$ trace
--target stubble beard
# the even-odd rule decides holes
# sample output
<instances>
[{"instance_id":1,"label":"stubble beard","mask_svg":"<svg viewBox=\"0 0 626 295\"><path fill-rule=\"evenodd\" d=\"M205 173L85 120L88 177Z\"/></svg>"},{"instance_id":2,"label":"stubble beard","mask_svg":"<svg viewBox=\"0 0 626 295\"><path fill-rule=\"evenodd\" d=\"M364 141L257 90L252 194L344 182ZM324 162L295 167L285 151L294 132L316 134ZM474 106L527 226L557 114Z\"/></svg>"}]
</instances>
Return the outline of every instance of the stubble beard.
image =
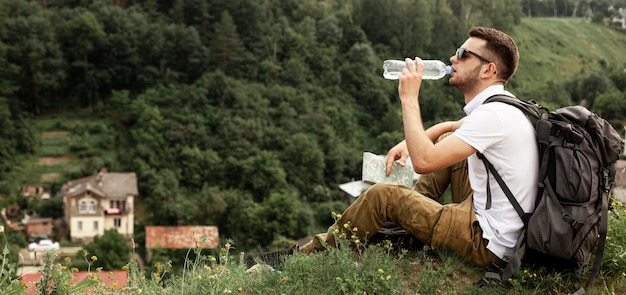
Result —
<instances>
[{"instance_id":1,"label":"stubble beard","mask_svg":"<svg viewBox=\"0 0 626 295\"><path fill-rule=\"evenodd\" d=\"M450 85L455 87L463 93L472 93L478 87L478 83L480 72L481 65L477 65L473 70L467 72L467 75L463 76L459 76L457 75L449 80Z\"/></svg>"}]
</instances>

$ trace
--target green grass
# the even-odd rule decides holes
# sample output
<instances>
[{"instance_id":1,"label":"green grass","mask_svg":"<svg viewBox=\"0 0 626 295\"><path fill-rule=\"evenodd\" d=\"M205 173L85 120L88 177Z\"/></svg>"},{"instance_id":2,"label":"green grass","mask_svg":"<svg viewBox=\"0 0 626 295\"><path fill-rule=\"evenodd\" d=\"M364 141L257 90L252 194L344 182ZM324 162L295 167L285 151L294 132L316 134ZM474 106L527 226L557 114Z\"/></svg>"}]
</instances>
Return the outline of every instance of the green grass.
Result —
<instances>
[{"instance_id":1,"label":"green grass","mask_svg":"<svg viewBox=\"0 0 626 295\"><path fill-rule=\"evenodd\" d=\"M281 268L258 267L253 270L247 269L243 261L243 253L233 255L233 241L226 241L219 251L190 248L183 268L174 265L169 261L152 261L146 270L140 270L133 260L121 268L126 271L129 279L128 284L121 282L108 286L95 274L108 271L91 268L92 262L107 257L95 257L88 253L83 253L84 261L74 261L70 258L55 260L55 255L46 255L43 264L43 276L37 283L23 284L16 278L12 278L15 265L4 256L0 273L0 290L4 290L5 294L23 294L26 289L36 289L38 294L51 294L43 286L62 286L56 294L195 294L403 294L572 294L581 284L572 276L524 265L513 277L502 285L495 285L479 288L473 284L481 279L485 270L468 265L449 251L424 249L417 251L398 249L385 242L367 246L360 251L351 250L347 239L338 239L341 247L310 255L298 253L285 258ZM626 266L624 262L626 235L626 218L611 218L608 248L604 258L605 266L586 294L624 294L626 290ZM81 271L88 271L94 275L88 281L76 284L69 281L78 266ZM619 202L614 204L619 214L626 216L625 206ZM9 250L4 244L5 254Z\"/></svg>"},{"instance_id":2,"label":"green grass","mask_svg":"<svg viewBox=\"0 0 626 295\"><path fill-rule=\"evenodd\" d=\"M512 87L520 89L530 89L545 86L549 80L557 82L569 80L581 74L586 74L601 70L604 67L626 67L626 34L590 22L581 18L523 18L521 24L515 27L510 34L517 44L520 52L520 62L518 70L511 82Z\"/></svg>"}]
</instances>

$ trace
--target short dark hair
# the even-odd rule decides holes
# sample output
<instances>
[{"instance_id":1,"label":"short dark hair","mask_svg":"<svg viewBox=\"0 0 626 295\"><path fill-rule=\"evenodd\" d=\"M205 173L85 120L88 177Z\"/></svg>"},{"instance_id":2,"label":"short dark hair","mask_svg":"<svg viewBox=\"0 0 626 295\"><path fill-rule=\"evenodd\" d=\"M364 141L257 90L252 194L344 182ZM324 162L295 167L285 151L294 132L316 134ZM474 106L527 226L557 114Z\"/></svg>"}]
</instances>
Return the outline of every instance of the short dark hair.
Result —
<instances>
[{"instance_id":1,"label":"short dark hair","mask_svg":"<svg viewBox=\"0 0 626 295\"><path fill-rule=\"evenodd\" d=\"M468 36L479 38L487 41L486 48L488 52L487 55L497 61L498 71L498 75L507 82L513 76L517 69L519 60L519 52L516 44L512 38L505 33L494 28L480 27L474 27L469 30Z\"/></svg>"}]
</instances>

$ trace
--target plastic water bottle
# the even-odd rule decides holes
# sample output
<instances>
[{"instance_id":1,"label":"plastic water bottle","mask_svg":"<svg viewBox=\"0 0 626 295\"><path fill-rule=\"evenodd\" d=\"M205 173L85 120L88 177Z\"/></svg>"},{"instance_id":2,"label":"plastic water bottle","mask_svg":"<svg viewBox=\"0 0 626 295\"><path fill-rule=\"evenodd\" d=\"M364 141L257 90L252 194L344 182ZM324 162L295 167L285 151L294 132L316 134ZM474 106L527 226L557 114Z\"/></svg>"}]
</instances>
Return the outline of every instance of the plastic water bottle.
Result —
<instances>
[{"instance_id":1,"label":"plastic water bottle","mask_svg":"<svg viewBox=\"0 0 626 295\"><path fill-rule=\"evenodd\" d=\"M437 60L423 60L424 65L423 76L422 78L426 80L434 80L442 78L446 75L452 72L451 66L448 66L441 61ZM406 62L403 60L385 60L383 64L383 77L387 79L394 80L398 79L404 68L406 68Z\"/></svg>"}]
</instances>

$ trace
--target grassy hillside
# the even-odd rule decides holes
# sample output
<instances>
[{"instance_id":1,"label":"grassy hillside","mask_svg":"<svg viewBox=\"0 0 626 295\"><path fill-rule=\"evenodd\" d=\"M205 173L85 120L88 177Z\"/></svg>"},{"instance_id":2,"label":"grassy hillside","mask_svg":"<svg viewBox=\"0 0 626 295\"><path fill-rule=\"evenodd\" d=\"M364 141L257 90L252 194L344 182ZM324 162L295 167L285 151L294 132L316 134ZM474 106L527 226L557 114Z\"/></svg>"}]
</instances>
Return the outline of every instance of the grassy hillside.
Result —
<instances>
[{"instance_id":1,"label":"grassy hillside","mask_svg":"<svg viewBox=\"0 0 626 295\"><path fill-rule=\"evenodd\" d=\"M546 85L547 81L568 80L577 75L598 71L604 66L619 66L626 67L626 34L590 22L580 18L525 18L510 34L516 41L520 50L520 63L518 71L511 82L511 87L522 90Z\"/></svg>"}]
</instances>

